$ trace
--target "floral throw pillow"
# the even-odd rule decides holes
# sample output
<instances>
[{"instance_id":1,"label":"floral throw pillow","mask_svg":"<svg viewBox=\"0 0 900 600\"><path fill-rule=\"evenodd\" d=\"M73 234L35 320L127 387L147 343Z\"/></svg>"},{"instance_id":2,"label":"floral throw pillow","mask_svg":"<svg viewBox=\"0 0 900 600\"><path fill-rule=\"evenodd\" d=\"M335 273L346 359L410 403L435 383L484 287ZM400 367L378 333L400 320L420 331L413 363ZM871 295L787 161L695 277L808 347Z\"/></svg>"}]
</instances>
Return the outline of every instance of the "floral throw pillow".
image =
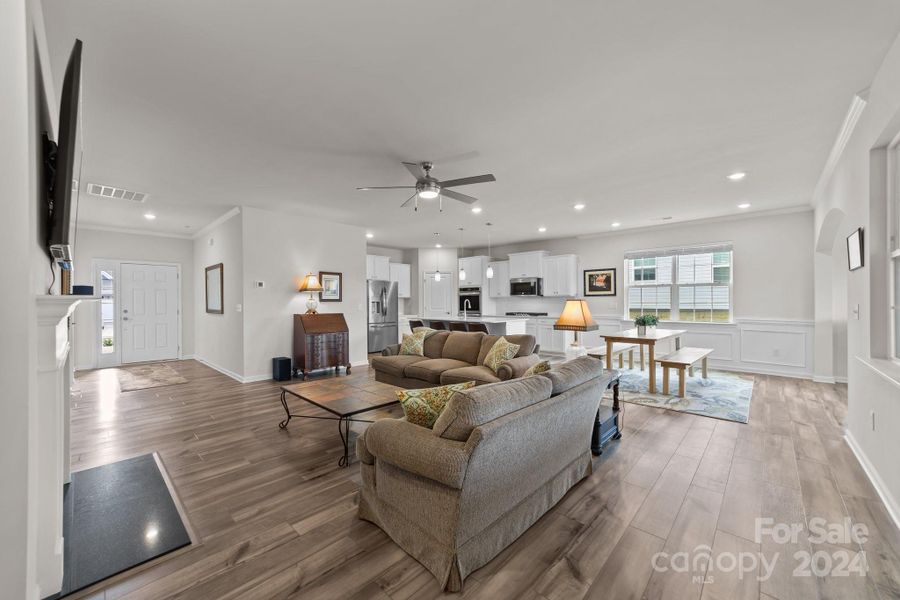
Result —
<instances>
[{"instance_id":1,"label":"floral throw pillow","mask_svg":"<svg viewBox=\"0 0 900 600\"><path fill-rule=\"evenodd\" d=\"M438 387L421 389L400 390L396 392L407 420L411 423L431 429L438 418L455 392L469 389L475 385L475 381L471 381Z\"/></svg>"},{"instance_id":2,"label":"floral throw pillow","mask_svg":"<svg viewBox=\"0 0 900 600\"><path fill-rule=\"evenodd\" d=\"M500 337L495 343L485 357L483 364L496 373L503 362L510 359L514 358L520 349L520 345L510 343L504 337Z\"/></svg>"},{"instance_id":3,"label":"floral throw pillow","mask_svg":"<svg viewBox=\"0 0 900 600\"><path fill-rule=\"evenodd\" d=\"M431 328L423 326L424 327L418 327L412 330L413 333L424 332L426 340L428 338L439 331Z\"/></svg>"},{"instance_id":4,"label":"floral throw pillow","mask_svg":"<svg viewBox=\"0 0 900 600\"><path fill-rule=\"evenodd\" d=\"M404 334L402 338L399 354L404 355L424 356L424 342L427 332L423 331L419 331L411 334Z\"/></svg>"},{"instance_id":5,"label":"floral throw pillow","mask_svg":"<svg viewBox=\"0 0 900 600\"><path fill-rule=\"evenodd\" d=\"M522 377L525 377L542 373L549 371L551 368L549 361L543 360L528 368Z\"/></svg>"}]
</instances>

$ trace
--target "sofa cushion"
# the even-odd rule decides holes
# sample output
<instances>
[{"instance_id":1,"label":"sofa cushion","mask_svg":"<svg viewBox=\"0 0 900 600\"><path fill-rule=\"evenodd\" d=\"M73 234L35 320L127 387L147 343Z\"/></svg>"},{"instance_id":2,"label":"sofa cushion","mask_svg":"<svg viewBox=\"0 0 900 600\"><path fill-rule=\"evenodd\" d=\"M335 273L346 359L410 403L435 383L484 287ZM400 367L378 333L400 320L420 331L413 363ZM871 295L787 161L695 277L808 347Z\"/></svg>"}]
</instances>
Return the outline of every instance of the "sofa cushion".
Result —
<instances>
[{"instance_id":1,"label":"sofa cushion","mask_svg":"<svg viewBox=\"0 0 900 600\"><path fill-rule=\"evenodd\" d=\"M465 362L469 365L481 364L477 362L479 354L482 340L485 334L481 332L450 332L442 352L442 358L453 359Z\"/></svg>"},{"instance_id":2,"label":"sofa cushion","mask_svg":"<svg viewBox=\"0 0 900 600\"><path fill-rule=\"evenodd\" d=\"M407 421L430 429L451 398L454 393L470 388L476 384L473 380L444 386L421 389L401 390L397 391L397 395L404 412Z\"/></svg>"},{"instance_id":3,"label":"sofa cushion","mask_svg":"<svg viewBox=\"0 0 900 600\"><path fill-rule=\"evenodd\" d=\"M440 377L443 372L452 369L469 366L467 362L451 359L442 358L440 359L427 359L410 364L404 370L404 376L436 384L440 384Z\"/></svg>"},{"instance_id":4,"label":"sofa cushion","mask_svg":"<svg viewBox=\"0 0 900 600\"><path fill-rule=\"evenodd\" d=\"M423 331L419 331L411 334L403 334L399 354L402 355L409 355L424 356L424 342L427 332Z\"/></svg>"},{"instance_id":5,"label":"sofa cushion","mask_svg":"<svg viewBox=\"0 0 900 600\"><path fill-rule=\"evenodd\" d=\"M507 341L506 338L501 336L495 343L483 360L482 364L496 373L502 363L516 356L520 346Z\"/></svg>"},{"instance_id":6,"label":"sofa cushion","mask_svg":"<svg viewBox=\"0 0 900 600\"><path fill-rule=\"evenodd\" d=\"M488 367L481 365L471 366L447 370L443 372L440 378L441 384L449 384L468 381L474 381L478 384L494 383L500 381L499 377Z\"/></svg>"},{"instance_id":7,"label":"sofa cushion","mask_svg":"<svg viewBox=\"0 0 900 600\"><path fill-rule=\"evenodd\" d=\"M508 342L519 345L519 349L516 355L518 357L529 355L533 353L535 347L536 341L534 336L529 334L514 334L505 336L493 335L485 335L482 342L477 361L473 364L484 364L485 358L493 346L500 337L504 337Z\"/></svg>"},{"instance_id":8,"label":"sofa cushion","mask_svg":"<svg viewBox=\"0 0 900 600\"><path fill-rule=\"evenodd\" d=\"M425 356L405 355L393 355L391 356L375 356L371 358L371 362L373 369L398 377L404 377L404 369L408 366L415 363L427 360Z\"/></svg>"},{"instance_id":9,"label":"sofa cushion","mask_svg":"<svg viewBox=\"0 0 900 600\"><path fill-rule=\"evenodd\" d=\"M550 370L540 374L552 382L552 395L555 396L575 387L589 380L600 376L604 370L602 361L592 357L584 356L561 364L552 366Z\"/></svg>"},{"instance_id":10,"label":"sofa cushion","mask_svg":"<svg viewBox=\"0 0 900 600\"><path fill-rule=\"evenodd\" d=\"M447 439L465 441L476 427L549 398L552 387L551 381L543 377L530 377L479 386L463 392L458 392L451 397L450 401L435 423L433 429L434 434Z\"/></svg>"},{"instance_id":11,"label":"sofa cushion","mask_svg":"<svg viewBox=\"0 0 900 600\"><path fill-rule=\"evenodd\" d=\"M424 354L427 358L434 359L441 358L444 346L450 334L450 331L436 331L435 333L427 335L423 345L424 347Z\"/></svg>"}]
</instances>

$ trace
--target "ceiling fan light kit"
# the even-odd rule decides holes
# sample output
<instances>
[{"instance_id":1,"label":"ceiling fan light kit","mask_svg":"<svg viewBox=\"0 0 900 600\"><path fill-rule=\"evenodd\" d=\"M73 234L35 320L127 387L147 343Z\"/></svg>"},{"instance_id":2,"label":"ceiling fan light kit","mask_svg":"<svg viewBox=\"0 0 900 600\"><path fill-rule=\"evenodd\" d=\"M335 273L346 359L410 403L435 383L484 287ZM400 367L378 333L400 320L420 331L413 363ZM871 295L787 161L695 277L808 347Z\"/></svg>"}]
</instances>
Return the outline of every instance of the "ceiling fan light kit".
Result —
<instances>
[{"instance_id":1,"label":"ceiling fan light kit","mask_svg":"<svg viewBox=\"0 0 900 600\"><path fill-rule=\"evenodd\" d=\"M447 188L496 181L494 174L487 174L444 181L439 180L430 174L434 166L432 162L424 161L419 163L406 162L402 163L416 179L415 185L407 186L384 186L360 187L356 190L365 191L392 189L412 189L416 192L402 204L401 208L408 206L410 202L414 202L414 211L418 210L418 199L429 200L438 199L440 212L443 208L442 202L445 197L470 205L479 202L476 198Z\"/></svg>"}]
</instances>

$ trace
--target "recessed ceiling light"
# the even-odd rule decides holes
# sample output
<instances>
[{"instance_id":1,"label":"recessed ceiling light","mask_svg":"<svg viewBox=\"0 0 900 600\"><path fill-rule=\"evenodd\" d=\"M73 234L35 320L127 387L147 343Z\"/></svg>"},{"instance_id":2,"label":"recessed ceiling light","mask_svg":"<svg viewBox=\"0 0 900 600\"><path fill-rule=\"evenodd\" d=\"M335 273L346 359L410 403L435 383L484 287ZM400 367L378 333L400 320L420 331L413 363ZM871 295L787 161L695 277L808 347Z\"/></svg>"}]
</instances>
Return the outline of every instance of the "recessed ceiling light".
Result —
<instances>
[{"instance_id":1,"label":"recessed ceiling light","mask_svg":"<svg viewBox=\"0 0 900 600\"><path fill-rule=\"evenodd\" d=\"M611 222L611 227L618 227L622 224L618 222L613 222L612 224Z\"/></svg>"},{"instance_id":2,"label":"recessed ceiling light","mask_svg":"<svg viewBox=\"0 0 900 600\"><path fill-rule=\"evenodd\" d=\"M578 203L573 206L574 209L579 211L584 209L585 208L585 204L581 203Z\"/></svg>"},{"instance_id":3,"label":"recessed ceiling light","mask_svg":"<svg viewBox=\"0 0 900 600\"><path fill-rule=\"evenodd\" d=\"M728 175L727 174L727 179L731 180L732 181L739 181L745 178L747 173L743 172L735 172Z\"/></svg>"},{"instance_id":4,"label":"recessed ceiling light","mask_svg":"<svg viewBox=\"0 0 900 600\"><path fill-rule=\"evenodd\" d=\"M538 232L539 232L543 233L547 231L547 228L542 226L538 228Z\"/></svg>"},{"instance_id":5,"label":"recessed ceiling light","mask_svg":"<svg viewBox=\"0 0 900 600\"><path fill-rule=\"evenodd\" d=\"M370 239L374 238L374 234L370 233L367 233L365 234L366 238Z\"/></svg>"},{"instance_id":6,"label":"recessed ceiling light","mask_svg":"<svg viewBox=\"0 0 900 600\"><path fill-rule=\"evenodd\" d=\"M434 247L438 248L442 248L442 244L438 243L434 245L436 246Z\"/></svg>"},{"instance_id":7,"label":"recessed ceiling light","mask_svg":"<svg viewBox=\"0 0 900 600\"><path fill-rule=\"evenodd\" d=\"M154 220L156 219L156 215L152 213L148 212L149 213L144 213L144 218L148 220Z\"/></svg>"},{"instance_id":8,"label":"recessed ceiling light","mask_svg":"<svg viewBox=\"0 0 900 600\"><path fill-rule=\"evenodd\" d=\"M482 208L480 207L473 207L471 210L472 213L477 214L481 213L482 212Z\"/></svg>"},{"instance_id":9,"label":"recessed ceiling light","mask_svg":"<svg viewBox=\"0 0 900 600\"><path fill-rule=\"evenodd\" d=\"M749 203L742 203L738 205L738 208L742 209L746 209L750 207L752 205Z\"/></svg>"}]
</instances>

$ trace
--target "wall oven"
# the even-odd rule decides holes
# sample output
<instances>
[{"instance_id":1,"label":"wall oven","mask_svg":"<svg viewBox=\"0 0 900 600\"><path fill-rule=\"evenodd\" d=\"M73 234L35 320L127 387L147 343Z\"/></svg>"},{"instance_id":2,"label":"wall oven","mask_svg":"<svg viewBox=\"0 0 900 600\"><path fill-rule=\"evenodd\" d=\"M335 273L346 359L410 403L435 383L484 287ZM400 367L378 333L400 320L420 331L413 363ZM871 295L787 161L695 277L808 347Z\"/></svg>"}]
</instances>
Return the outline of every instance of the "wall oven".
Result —
<instances>
[{"instance_id":1,"label":"wall oven","mask_svg":"<svg viewBox=\"0 0 900 600\"><path fill-rule=\"evenodd\" d=\"M461 287L459 290L458 310L460 315L464 314L476 316L480 316L481 312L481 288L477 287Z\"/></svg>"},{"instance_id":2,"label":"wall oven","mask_svg":"<svg viewBox=\"0 0 900 600\"><path fill-rule=\"evenodd\" d=\"M514 278L510 280L510 296L542 296L542 278Z\"/></svg>"}]
</instances>

